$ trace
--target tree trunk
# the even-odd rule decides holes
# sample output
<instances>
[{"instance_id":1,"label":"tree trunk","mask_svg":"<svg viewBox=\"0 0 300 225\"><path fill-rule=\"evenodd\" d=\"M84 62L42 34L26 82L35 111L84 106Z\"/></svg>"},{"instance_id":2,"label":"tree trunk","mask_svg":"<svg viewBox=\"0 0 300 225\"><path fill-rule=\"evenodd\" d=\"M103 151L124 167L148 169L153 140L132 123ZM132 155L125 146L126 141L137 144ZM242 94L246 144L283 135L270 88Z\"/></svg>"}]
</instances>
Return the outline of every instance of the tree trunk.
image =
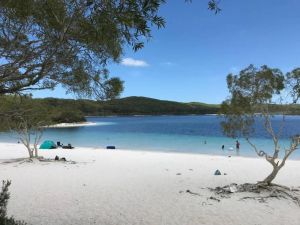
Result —
<instances>
[{"instance_id":1,"label":"tree trunk","mask_svg":"<svg viewBox=\"0 0 300 225\"><path fill-rule=\"evenodd\" d=\"M36 144L34 147L34 149L35 157L38 158L38 148Z\"/></svg>"},{"instance_id":2,"label":"tree trunk","mask_svg":"<svg viewBox=\"0 0 300 225\"><path fill-rule=\"evenodd\" d=\"M264 183L268 185L270 185L277 175L280 169L280 167L276 165L277 166L273 166L273 169L271 173L264 179L262 183Z\"/></svg>"},{"instance_id":3,"label":"tree trunk","mask_svg":"<svg viewBox=\"0 0 300 225\"><path fill-rule=\"evenodd\" d=\"M33 152L30 147L31 146L26 146L27 149L29 154L29 157L32 158L34 157Z\"/></svg>"}]
</instances>

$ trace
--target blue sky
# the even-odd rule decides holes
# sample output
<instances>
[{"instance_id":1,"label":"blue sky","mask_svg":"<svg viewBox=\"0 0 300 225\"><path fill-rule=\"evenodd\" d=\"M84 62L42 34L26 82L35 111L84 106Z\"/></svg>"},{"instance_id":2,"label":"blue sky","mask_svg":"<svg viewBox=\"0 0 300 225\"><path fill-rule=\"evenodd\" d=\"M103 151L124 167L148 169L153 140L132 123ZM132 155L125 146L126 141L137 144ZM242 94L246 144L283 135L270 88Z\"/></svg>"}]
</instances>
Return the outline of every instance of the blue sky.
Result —
<instances>
[{"instance_id":1,"label":"blue sky","mask_svg":"<svg viewBox=\"0 0 300 225\"><path fill-rule=\"evenodd\" d=\"M153 28L153 37L140 52L132 52L128 47L122 58L122 63L118 64L112 63L108 65L111 76L117 76L125 81L125 90L121 97L134 96L143 96L161 99L185 102L196 101L210 103L221 103L227 96L226 75L231 72L235 73L252 63L258 66L265 64L280 69L285 72L300 66L300 0L221 0L222 13L215 15L207 9L207 0L195 0L191 3L184 3L184 0L170 0L161 7L160 14L165 17L167 23L164 29L157 30ZM50 97L75 98L73 95L66 95L64 89L58 88L54 91L39 91L33 93L35 97Z\"/></svg>"}]
</instances>

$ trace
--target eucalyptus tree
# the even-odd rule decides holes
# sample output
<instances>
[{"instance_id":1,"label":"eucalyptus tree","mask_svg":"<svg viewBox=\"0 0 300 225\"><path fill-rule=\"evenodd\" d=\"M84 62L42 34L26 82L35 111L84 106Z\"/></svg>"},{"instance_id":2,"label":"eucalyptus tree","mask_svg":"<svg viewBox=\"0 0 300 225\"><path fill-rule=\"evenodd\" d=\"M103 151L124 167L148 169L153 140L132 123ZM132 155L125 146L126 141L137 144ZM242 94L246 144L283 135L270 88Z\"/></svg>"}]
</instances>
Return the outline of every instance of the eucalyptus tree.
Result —
<instances>
[{"instance_id":1,"label":"eucalyptus tree","mask_svg":"<svg viewBox=\"0 0 300 225\"><path fill-rule=\"evenodd\" d=\"M227 83L230 96L227 100L222 103L221 109L223 120L221 124L225 134L230 137L244 137L259 157L264 157L269 164L273 167L272 171L264 180L258 183L270 185L280 170L285 164L290 155L297 150L300 142L300 137L297 133L291 137L289 147L284 148L280 144L283 132L285 115L287 112L290 103L295 103L299 97L300 90L299 85L300 72L299 68L285 75L278 69L270 68L267 66L261 66L259 69L251 65L236 75L230 74L227 77ZM274 145L272 152L268 152L257 147L252 138L255 132L255 123L261 123L262 126L272 140ZM280 126L275 129L272 123L272 117L280 112L271 110L275 103L281 103L281 110L282 120Z\"/></svg>"}]
</instances>

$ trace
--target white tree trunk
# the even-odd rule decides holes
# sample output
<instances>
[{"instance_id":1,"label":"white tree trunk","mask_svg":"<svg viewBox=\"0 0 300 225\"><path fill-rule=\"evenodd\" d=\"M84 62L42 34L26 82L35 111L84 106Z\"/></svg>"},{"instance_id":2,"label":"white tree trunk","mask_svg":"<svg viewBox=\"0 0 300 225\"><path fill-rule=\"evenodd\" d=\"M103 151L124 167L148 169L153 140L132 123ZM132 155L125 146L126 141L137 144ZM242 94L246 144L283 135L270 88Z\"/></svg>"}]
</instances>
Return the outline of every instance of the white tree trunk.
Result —
<instances>
[{"instance_id":1,"label":"white tree trunk","mask_svg":"<svg viewBox=\"0 0 300 225\"><path fill-rule=\"evenodd\" d=\"M273 169L271 173L264 179L262 183L264 183L268 185L270 185L277 175L279 171L281 168L280 166L273 166Z\"/></svg>"}]
</instances>

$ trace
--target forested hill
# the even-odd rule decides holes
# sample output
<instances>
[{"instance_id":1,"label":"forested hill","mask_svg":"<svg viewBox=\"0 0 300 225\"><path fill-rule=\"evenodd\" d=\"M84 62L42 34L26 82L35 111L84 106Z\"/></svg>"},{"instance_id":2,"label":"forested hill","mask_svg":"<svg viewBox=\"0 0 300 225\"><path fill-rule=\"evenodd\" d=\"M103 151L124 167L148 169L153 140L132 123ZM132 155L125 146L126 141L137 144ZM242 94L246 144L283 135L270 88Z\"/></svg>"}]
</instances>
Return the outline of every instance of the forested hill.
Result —
<instances>
[{"instance_id":1,"label":"forested hill","mask_svg":"<svg viewBox=\"0 0 300 225\"><path fill-rule=\"evenodd\" d=\"M167 101L143 97L129 97L125 98L106 101L98 101L79 99L80 100L68 99L47 98L41 99L32 99L23 106L26 107L42 109L47 113L47 119L50 123L77 122L85 121L85 116L107 116L118 115L122 116L131 115L184 115L195 114L199 115L204 114L215 114L219 113L220 105L213 105L195 102L187 103L183 103L171 101ZM285 114L300 115L300 105L269 105L269 111L275 114L281 114L280 112L285 111ZM15 102L14 97L12 96L6 96L1 99L5 102ZM3 104L2 111L10 104Z\"/></svg>"},{"instance_id":2,"label":"forested hill","mask_svg":"<svg viewBox=\"0 0 300 225\"><path fill-rule=\"evenodd\" d=\"M150 98L142 97L129 97L125 98L106 101L98 101L88 100L58 99L54 98L36 99L51 108L56 108L59 110L64 109L79 112L86 116L98 116L121 115L176 115L199 114L213 114L218 113L219 105L212 105L201 103L183 103L171 101L167 101Z\"/></svg>"}]
</instances>

